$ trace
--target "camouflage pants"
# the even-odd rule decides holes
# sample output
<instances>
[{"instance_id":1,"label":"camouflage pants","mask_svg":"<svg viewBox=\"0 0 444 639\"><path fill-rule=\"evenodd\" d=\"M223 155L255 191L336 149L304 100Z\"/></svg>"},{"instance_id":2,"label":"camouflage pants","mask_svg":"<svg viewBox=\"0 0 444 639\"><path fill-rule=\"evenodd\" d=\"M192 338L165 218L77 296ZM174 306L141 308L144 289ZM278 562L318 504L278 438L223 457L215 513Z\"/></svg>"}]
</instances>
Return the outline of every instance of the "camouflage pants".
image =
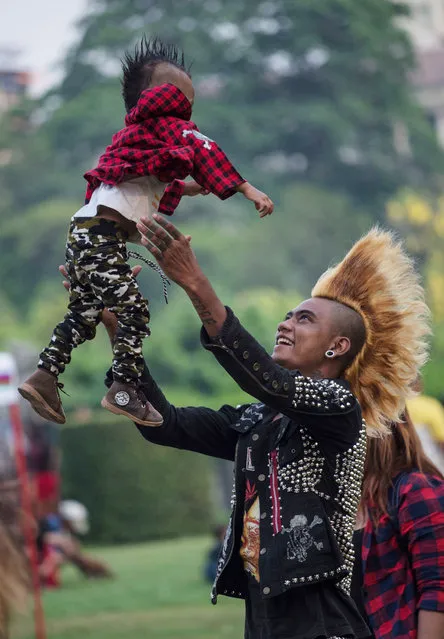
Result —
<instances>
[{"instance_id":1,"label":"camouflage pants","mask_svg":"<svg viewBox=\"0 0 444 639\"><path fill-rule=\"evenodd\" d=\"M124 382L137 381L143 370L142 342L144 337L149 334L148 323L150 318L147 301L142 298L136 281L127 262L126 235L114 222L95 217L74 219L70 226L66 250L66 261L70 284L70 297L67 314L62 322L57 325L48 346L40 355L39 366L56 375L61 374L70 361L72 350L83 342L94 338L102 310L106 307L116 315L118 327L113 347L113 371L114 379Z\"/></svg>"}]
</instances>

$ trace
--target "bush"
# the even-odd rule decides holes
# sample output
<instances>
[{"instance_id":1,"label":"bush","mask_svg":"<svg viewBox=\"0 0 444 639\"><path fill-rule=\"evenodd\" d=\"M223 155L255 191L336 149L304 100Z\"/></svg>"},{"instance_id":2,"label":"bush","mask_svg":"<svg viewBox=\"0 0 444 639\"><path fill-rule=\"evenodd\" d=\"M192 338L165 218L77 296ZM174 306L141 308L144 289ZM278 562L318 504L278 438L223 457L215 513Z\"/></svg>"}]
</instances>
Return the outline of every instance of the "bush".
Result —
<instances>
[{"instance_id":1,"label":"bush","mask_svg":"<svg viewBox=\"0 0 444 639\"><path fill-rule=\"evenodd\" d=\"M210 500L210 475L209 460L202 456L150 444L143 439L134 426L122 419L100 415L90 424L76 424L61 430L63 498L77 499L88 508L91 519L90 541L105 543L120 543L135 542L207 532L213 520L213 512Z\"/></svg>"}]
</instances>

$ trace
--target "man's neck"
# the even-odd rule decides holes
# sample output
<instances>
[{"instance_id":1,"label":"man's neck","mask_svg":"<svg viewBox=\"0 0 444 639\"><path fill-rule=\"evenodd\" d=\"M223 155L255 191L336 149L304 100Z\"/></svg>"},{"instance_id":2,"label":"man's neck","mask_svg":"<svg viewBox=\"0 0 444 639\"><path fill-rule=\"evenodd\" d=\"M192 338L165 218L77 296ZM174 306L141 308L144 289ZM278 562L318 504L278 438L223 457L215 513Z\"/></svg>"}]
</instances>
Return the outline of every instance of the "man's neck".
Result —
<instances>
[{"instance_id":1,"label":"man's neck","mask_svg":"<svg viewBox=\"0 0 444 639\"><path fill-rule=\"evenodd\" d=\"M315 379L334 379L340 376L328 366L322 367L323 366L313 369L299 369L299 372L305 377L309 377Z\"/></svg>"}]
</instances>

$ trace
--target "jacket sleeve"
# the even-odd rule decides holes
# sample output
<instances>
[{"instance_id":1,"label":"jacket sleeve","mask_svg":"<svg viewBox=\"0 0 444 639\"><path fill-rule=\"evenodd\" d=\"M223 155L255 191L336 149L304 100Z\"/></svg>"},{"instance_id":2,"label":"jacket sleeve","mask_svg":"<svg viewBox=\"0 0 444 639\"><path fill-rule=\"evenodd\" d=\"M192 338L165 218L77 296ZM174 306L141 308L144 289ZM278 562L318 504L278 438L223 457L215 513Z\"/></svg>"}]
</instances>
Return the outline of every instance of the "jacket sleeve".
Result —
<instances>
[{"instance_id":1,"label":"jacket sleeve","mask_svg":"<svg viewBox=\"0 0 444 639\"><path fill-rule=\"evenodd\" d=\"M194 180L206 189L223 200L228 198L236 192L236 188L245 181L232 164L226 155L216 142L201 133L193 122L181 120L177 118L170 118L167 126L158 127L158 134L160 138L169 143L189 147L193 150L193 170L191 174Z\"/></svg>"},{"instance_id":2,"label":"jacket sleeve","mask_svg":"<svg viewBox=\"0 0 444 639\"><path fill-rule=\"evenodd\" d=\"M240 407L236 408L226 405L217 410L201 407L194 407L178 408L169 403L165 396L152 377L146 365L141 380L141 387L146 397L161 414L164 420L163 426L157 427L136 426L145 439L156 444L192 451L211 456L234 461L238 433L229 426L238 420L242 411ZM109 387L112 383L112 374L110 369L104 383Z\"/></svg>"},{"instance_id":3,"label":"jacket sleeve","mask_svg":"<svg viewBox=\"0 0 444 639\"><path fill-rule=\"evenodd\" d=\"M276 364L263 348L242 326L231 310L227 307L227 318L220 334L214 341L210 339L202 327L201 338L204 347L212 352L218 361L243 390L267 405L286 415L292 420L303 413L305 423L321 424L320 416L334 417L339 415L344 419L346 415L360 415L358 402L348 388L346 381L327 379L315 379L303 376L296 371L290 371Z\"/></svg>"},{"instance_id":4,"label":"jacket sleeve","mask_svg":"<svg viewBox=\"0 0 444 639\"><path fill-rule=\"evenodd\" d=\"M168 185L166 189L160 202L159 209L159 213L166 215L172 215L179 204L184 192L185 182L177 179L175 179L172 183Z\"/></svg>"},{"instance_id":5,"label":"jacket sleeve","mask_svg":"<svg viewBox=\"0 0 444 639\"><path fill-rule=\"evenodd\" d=\"M398 514L399 528L402 538L407 540L410 560L414 575L417 592L417 608L444 613L444 480L418 473L412 473L401 489L399 510Z\"/></svg>"}]
</instances>

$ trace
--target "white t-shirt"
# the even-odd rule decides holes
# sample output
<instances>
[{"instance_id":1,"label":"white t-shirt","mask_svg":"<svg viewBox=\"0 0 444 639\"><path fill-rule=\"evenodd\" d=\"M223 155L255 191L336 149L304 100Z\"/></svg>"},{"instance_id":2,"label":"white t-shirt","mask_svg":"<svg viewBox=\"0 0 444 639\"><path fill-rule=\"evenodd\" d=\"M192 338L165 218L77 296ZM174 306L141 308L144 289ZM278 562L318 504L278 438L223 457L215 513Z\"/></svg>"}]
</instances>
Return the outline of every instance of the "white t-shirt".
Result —
<instances>
[{"instance_id":1,"label":"white t-shirt","mask_svg":"<svg viewBox=\"0 0 444 639\"><path fill-rule=\"evenodd\" d=\"M90 202L77 211L73 217L73 219L80 217L94 217L97 213L97 207L100 205L106 206L117 211L126 218L136 223L143 217L151 217L153 213L157 212L161 199L168 184L160 181L154 176L143 176L134 178L130 180L123 182L116 186L113 186L102 183L99 187L94 190Z\"/></svg>"}]
</instances>

